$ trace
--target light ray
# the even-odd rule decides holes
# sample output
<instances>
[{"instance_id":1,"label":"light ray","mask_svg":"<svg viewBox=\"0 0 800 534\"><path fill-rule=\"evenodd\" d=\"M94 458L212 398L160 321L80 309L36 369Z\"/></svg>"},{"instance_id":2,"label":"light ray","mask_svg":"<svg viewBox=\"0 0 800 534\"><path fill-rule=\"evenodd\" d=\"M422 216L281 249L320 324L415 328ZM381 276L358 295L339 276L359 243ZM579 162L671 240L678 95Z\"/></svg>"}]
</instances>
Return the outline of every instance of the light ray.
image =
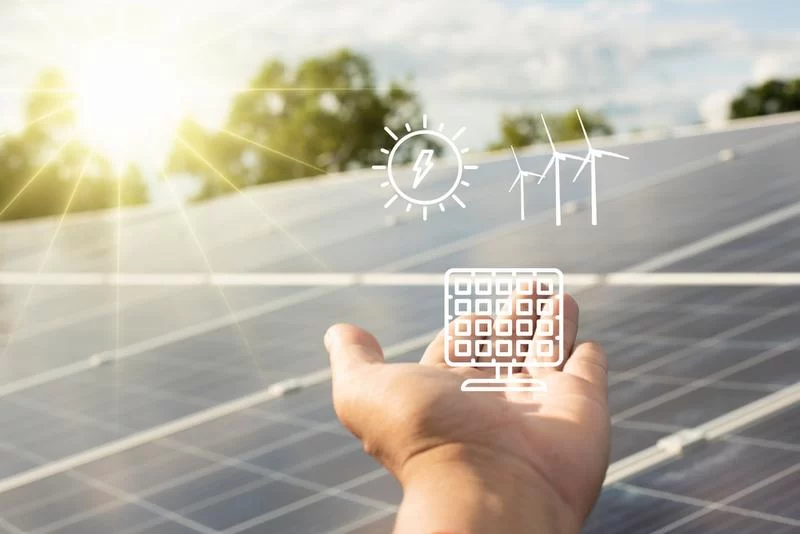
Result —
<instances>
[{"instance_id":1,"label":"light ray","mask_svg":"<svg viewBox=\"0 0 800 534\"><path fill-rule=\"evenodd\" d=\"M223 128L218 130L234 138L245 142L269 152L294 162L316 171L322 174L327 174L327 171L321 168L316 166L269 147L243 136Z\"/></svg>"},{"instance_id":2,"label":"light ray","mask_svg":"<svg viewBox=\"0 0 800 534\"><path fill-rule=\"evenodd\" d=\"M93 156L93 151L91 147L88 152L79 175L73 187L66 203L63 211L59 218L55 228L37 270L34 282L28 290L20 311L14 322L3 349L0 359L4 360L10 347L12 346L14 338L20 325L24 318L31 301L33 293L39 285L38 279L40 279L68 214L83 180L89 164Z\"/></svg>"},{"instance_id":3,"label":"light ray","mask_svg":"<svg viewBox=\"0 0 800 534\"><path fill-rule=\"evenodd\" d=\"M445 127L445 125L443 122L439 124L438 131L443 131Z\"/></svg>"},{"instance_id":4,"label":"light ray","mask_svg":"<svg viewBox=\"0 0 800 534\"><path fill-rule=\"evenodd\" d=\"M469 147L465 147L460 150L461 153L464 154L468 153L470 151Z\"/></svg>"},{"instance_id":5,"label":"light ray","mask_svg":"<svg viewBox=\"0 0 800 534\"><path fill-rule=\"evenodd\" d=\"M412 207L412 204L410 203L408 203L406 207L406 211L407 213L411 211Z\"/></svg>"},{"instance_id":6,"label":"light ray","mask_svg":"<svg viewBox=\"0 0 800 534\"><path fill-rule=\"evenodd\" d=\"M69 139L60 146L56 152L52 155L47 160L33 176L32 175L23 186L5 206L0 212L0 217L2 217L14 204L35 181L52 163L62 152L64 149L73 139Z\"/></svg>"},{"instance_id":7,"label":"light ray","mask_svg":"<svg viewBox=\"0 0 800 534\"><path fill-rule=\"evenodd\" d=\"M349 92L380 91L387 89L377 86L353 87L319 86L296 86L294 87L253 87L225 89L220 89L221 92L232 93L245 93L268 92L273 92L277 93L284 92Z\"/></svg>"},{"instance_id":8,"label":"light ray","mask_svg":"<svg viewBox=\"0 0 800 534\"><path fill-rule=\"evenodd\" d=\"M394 141L398 141L399 139L399 137L387 126L385 126L384 129L387 133Z\"/></svg>"},{"instance_id":9,"label":"light ray","mask_svg":"<svg viewBox=\"0 0 800 534\"><path fill-rule=\"evenodd\" d=\"M423 114L423 122L422 122L424 130L425 129L427 129L428 125L428 118L427 114Z\"/></svg>"},{"instance_id":10,"label":"light ray","mask_svg":"<svg viewBox=\"0 0 800 534\"><path fill-rule=\"evenodd\" d=\"M385 148L381 148L380 151L384 154L389 155L390 153L390 151L389 150Z\"/></svg>"},{"instance_id":11,"label":"light ray","mask_svg":"<svg viewBox=\"0 0 800 534\"><path fill-rule=\"evenodd\" d=\"M374 170L386 170L388 166L384 165L373 165L371 168Z\"/></svg>"},{"instance_id":12,"label":"light ray","mask_svg":"<svg viewBox=\"0 0 800 534\"><path fill-rule=\"evenodd\" d=\"M313 253L310 249L294 236L282 225L275 220L267 211L264 207L260 205L234 183L223 173L219 170L206 158L200 153L189 143L181 137L176 135L176 139L200 161L237 193L255 208L266 219L268 223L274 227L297 246L300 250L325 270L331 270L329 266L319 257Z\"/></svg>"},{"instance_id":13,"label":"light ray","mask_svg":"<svg viewBox=\"0 0 800 534\"><path fill-rule=\"evenodd\" d=\"M380 185L381 188L385 188L389 186L390 184L390 182L386 181L384 183L383 181Z\"/></svg>"},{"instance_id":14,"label":"light ray","mask_svg":"<svg viewBox=\"0 0 800 534\"><path fill-rule=\"evenodd\" d=\"M0 93L27 94L79 94L78 90L66 88L46 88L24 87L0 87Z\"/></svg>"},{"instance_id":15,"label":"light ray","mask_svg":"<svg viewBox=\"0 0 800 534\"><path fill-rule=\"evenodd\" d=\"M276 221L268 214L266 210L259 205L248 195L242 191L229 179L221 172L214 167L208 160L186 141L179 138L177 141L183 144L201 161L206 165L218 176L242 196L250 203L254 205L267 220L276 228L301 249L318 265L325 271L330 273L335 271L330 267L323 260L312 252L301 242L296 238L283 226ZM363 299L356 293L355 298L362 302L364 309L377 311L372 300L367 299ZM251 352L251 356L255 361L255 357ZM210 261L207 263L210 269Z\"/></svg>"},{"instance_id":16,"label":"light ray","mask_svg":"<svg viewBox=\"0 0 800 534\"><path fill-rule=\"evenodd\" d=\"M202 257L208 272L211 276L215 276L215 272L208 256L196 232L193 227L188 214L164 169L162 167L161 172L162 177L168 188L171 195L179 210L188 230ZM257 372L263 377L264 371L255 356L255 354L247 337L222 287L217 287L219 293L228 311L229 315L234 321L234 326L241 337L247 352Z\"/></svg>"},{"instance_id":17,"label":"light ray","mask_svg":"<svg viewBox=\"0 0 800 534\"><path fill-rule=\"evenodd\" d=\"M471 187L471 184L469 182L465 181L462 180L461 183L462 186L467 187Z\"/></svg>"},{"instance_id":18,"label":"light ray","mask_svg":"<svg viewBox=\"0 0 800 534\"><path fill-rule=\"evenodd\" d=\"M466 129L467 128L462 126L453 136L451 139L454 141L458 139L466 130Z\"/></svg>"},{"instance_id":19,"label":"light ray","mask_svg":"<svg viewBox=\"0 0 800 534\"><path fill-rule=\"evenodd\" d=\"M23 126L21 130L24 131L32 126L53 116L63 112L71 108L68 104L60 107L45 114L37 118L32 120ZM0 133L0 139L8 137L12 135L11 132L5 131Z\"/></svg>"},{"instance_id":20,"label":"light ray","mask_svg":"<svg viewBox=\"0 0 800 534\"><path fill-rule=\"evenodd\" d=\"M427 206L423 206L423 221L427 221L428 219L428 208Z\"/></svg>"},{"instance_id":21,"label":"light ray","mask_svg":"<svg viewBox=\"0 0 800 534\"><path fill-rule=\"evenodd\" d=\"M405 128L407 132L411 132L412 130L412 128L409 123L405 123Z\"/></svg>"},{"instance_id":22,"label":"light ray","mask_svg":"<svg viewBox=\"0 0 800 534\"><path fill-rule=\"evenodd\" d=\"M465 170L476 170L480 167L477 165L464 165L463 168Z\"/></svg>"},{"instance_id":23,"label":"light ray","mask_svg":"<svg viewBox=\"0 0 800 534\"><path fill-rule=\"evenodd\" d=\"M122 217L123 183L122 168L119 164L115 169L117 185L116 228L116 270L118 279L122 268ZM115 314L114 337L114 351L113 356L115 360L119 357L122 338L121 339L122 319L121 288L118 283L115 289ZM124 35L126 24L126 14L127 0L118 0L116 14L117 35ZM119 381L121 368L115 366L113 375L114 381L114 413L118 415L120 407L120 396L121 390ZM123 154L122 135L118 132L115 138L114 154Z\"/></svg>"},{"instance_id":24,"label":"light ray","mask_svg":"<svg viewBox=\"0 0 800 534\"><path fill-rule=\"evenodd\" d=\"M441 212L445 212L445 207L443 203L439 203L439 205L438 205Z\"/></svg>"},{"instance_id":25,"label":"light ray","mask_svg":"<svg viewBox=\"0 0 800 534\"><path fill-rule=\"evenodd\" d=\"M22 131L26 130L32 126L47 119L71 109L71 107L68 103L67 105L61 106L37 118L32 120L22 127Z\"/></svg>"},{"instance_id":26,"label":"light ray","mask_svg":"<svg viewBox=\"0 0 800 534\"><path fill-rule=\"evenodd\" d=\"M466 207L462 200L456 195L454 194L453 193L452 198L460 207L464 208Z\"/></svg>"},{"instance_id":27,"label":"light ray","mask_svg":"<svg viewBox=\"0 0 800 534\"><path fill-rule=\"evenodd\" d=\"M296 87L260 87L256 88L250 87L241 88L233 87L228 88L200 86L184 86L185 93L196 95L219 94L230 95L262 92L277 93L328 92L332 93L339 92L383 91L383 87L322 87L318 86ZM46 88L24 87L0 87L0 93L27 94L79 94L80 90L72 88ZM44 58L30 57L45 63L49 62ZM159 88L151 85L154 90Z\"/></svg>"},{"instance_id":28,"label":"light ray","mask_svg":"<svg viewBox=\"0 0 800 534\"><path fill-rule=\"evenodd\" d=\"M385 203L384 208L387 208L391 206L399 197L398 195L394 195Z\"/></svg>"},{"instance_id":29,"label":"light ray","mask_svg":"<svg viewBox=\"0 0 800 534\"><path fill-rule=\"evenodd\" d=\"M123 187L123 177L119 175L119 169L117 169L117 182L116 231L116 270L118 279L121 272L122 254L122 209ZM119 352L121 341L121 287L117 284L115 291L115 350L114 355L116 359Z\"/></svg>"}]
</instances>

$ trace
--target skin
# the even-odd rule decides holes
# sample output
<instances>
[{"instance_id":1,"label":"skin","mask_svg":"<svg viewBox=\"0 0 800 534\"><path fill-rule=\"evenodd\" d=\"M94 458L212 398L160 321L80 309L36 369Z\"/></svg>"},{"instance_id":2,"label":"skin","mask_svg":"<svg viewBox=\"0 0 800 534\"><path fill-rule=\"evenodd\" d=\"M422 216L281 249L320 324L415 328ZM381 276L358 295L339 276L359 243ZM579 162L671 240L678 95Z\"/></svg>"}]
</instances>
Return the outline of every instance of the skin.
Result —
<instances>
[{"instance_id":1,"label":"skin","mask_svg":"<svg viewBox=\"0 0 800 534\"><path fill-rule=\"evenodd\" d=\"M576 344L579 316L577 303L569 296L555 303L554 316L563 305L566 362L559 368L537 369L531 364L549 359L530 354L516 376L540 378L548 385L547 393L518 392L464 393L459 388L465 378L493 376L493 370L449 367L445 361L444 331L429 345L419 364L386 364L380 344L371 334L352 325L334 325L325 336L333 373L333 400L338 417L347 428L362 441L366 450L397 478L405 491L394 534L578 533L599 494L608 463L610 426L607 403L607 362L601 346L593 343ZM542 333L533 333L533 339L543 339Z\"/></svg>"}]
</instances>

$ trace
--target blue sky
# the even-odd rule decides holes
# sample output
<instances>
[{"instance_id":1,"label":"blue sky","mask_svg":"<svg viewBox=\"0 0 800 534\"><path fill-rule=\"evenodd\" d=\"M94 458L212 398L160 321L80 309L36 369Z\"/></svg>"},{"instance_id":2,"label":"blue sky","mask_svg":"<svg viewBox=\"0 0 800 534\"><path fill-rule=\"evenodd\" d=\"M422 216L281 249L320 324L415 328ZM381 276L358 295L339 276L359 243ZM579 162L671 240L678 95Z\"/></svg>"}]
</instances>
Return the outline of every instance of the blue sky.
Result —
<instances>
[{"instance_id":1,"label":"blue sky","mask_svg":"<svg viewBox=\"0 0 800 534\"><path fill-rule=\"evenodd\" d=\"M253 0L118 0L12 0L0 4L4 29L0 41L0 85L6 89L27 86L41 68L51 65L73 70L77 54L124 17L127 37L146 42L175 61L174 71L191 87L243 87L266 57L277 57L290 62L346 45L372 57L382 82L412 73L428 114L445 123L468 125L464 141L479 149L497 135L497 119L500 112L568 110L577 105L604 110L620 131L643 127L662 127L721 118L731 95L748 85L772 76L800 76L800 3L796 0L504 0L399 1L395 0L299 0L292 2ZM183 98L181 113L191 113L210 125L221 124L230 98L202 91ZM0 94L0 130L21 126L21 93L7 90ZM217 37L200 59L186 60L187 52L211 35ZM166 150L169 136L159 137L157 152Z\"/></svg>"}]
</instances>

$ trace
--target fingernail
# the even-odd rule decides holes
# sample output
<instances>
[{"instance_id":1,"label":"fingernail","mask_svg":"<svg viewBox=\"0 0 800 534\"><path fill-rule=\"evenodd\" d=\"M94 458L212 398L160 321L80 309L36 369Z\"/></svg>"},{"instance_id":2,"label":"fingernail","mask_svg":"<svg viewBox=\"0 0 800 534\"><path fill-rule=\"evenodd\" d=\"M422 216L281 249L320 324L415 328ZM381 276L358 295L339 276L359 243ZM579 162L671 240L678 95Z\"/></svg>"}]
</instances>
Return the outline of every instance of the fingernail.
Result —
<instances>
[{"instance_id":1,"label":"fingernail","mask_svg":"<svg viewBox=\"0 0 800 534\"><path fill-rule=\"evenodd\" d=\"M335 325L329 328L326 333L324 337L324 342L326 349L331 350L332 346L336 344L338 336L338 332Z\"/></svg>"}]
</instances>

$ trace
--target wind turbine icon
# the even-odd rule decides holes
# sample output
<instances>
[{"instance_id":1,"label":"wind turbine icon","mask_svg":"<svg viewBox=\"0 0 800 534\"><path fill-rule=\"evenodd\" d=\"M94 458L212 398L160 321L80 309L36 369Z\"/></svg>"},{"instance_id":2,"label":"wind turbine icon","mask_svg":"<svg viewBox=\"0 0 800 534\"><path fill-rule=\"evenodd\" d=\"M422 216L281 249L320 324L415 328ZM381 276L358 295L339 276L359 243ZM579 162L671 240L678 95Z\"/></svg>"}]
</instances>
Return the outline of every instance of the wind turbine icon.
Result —
<instances>
[{"instance_id":1,"label":"wind turbine icon","mask_svg":"<svg viewBox=\"0 0 800 534\"><path fill-rule=\"evenodd\" d=\"M593 226L597 226L597 205L596 182L596 160L604 156L627 160L630 159L626 156L608 151L593 148L581 117L579 110L576 111L588 148L588 153L581 166L573 179L573 184L583 171L587 164L590 164L590 170L591 176L590 180L591 194L591 220Z\"/></svg>"},{"instance_id":2,"label":"wind turbine icon","mask_svg":"<svg viewBox=\"0 0 800 534\"><path fill-rule=\"evenodd\" d=\"M514 182L509 189L509 194L519 182L520 190L520 206L521 220L525 221L525 204L524 185L525 177L530 176L541 177L543 176L532 172L523 171L513 146L510 147L518 168L518 172Z\"/></svg>"},{"instance_id":3,"label":"wind turbine icon","mask_svg":"<svg viewBox=\"0 0 800 534\"><path fill-rule=\"evenodd\" d=\"M555 165L555 203L556 225L561 226L561 202L560 179L560 162L570 159L584 162L584 166L588 160L580 157L565 153L559 152L556 148L552 139L550 132L543 114L540 115L552 150L552 156L538 182L540 185L551 168Z\"/></svg>"}]
</instances>

